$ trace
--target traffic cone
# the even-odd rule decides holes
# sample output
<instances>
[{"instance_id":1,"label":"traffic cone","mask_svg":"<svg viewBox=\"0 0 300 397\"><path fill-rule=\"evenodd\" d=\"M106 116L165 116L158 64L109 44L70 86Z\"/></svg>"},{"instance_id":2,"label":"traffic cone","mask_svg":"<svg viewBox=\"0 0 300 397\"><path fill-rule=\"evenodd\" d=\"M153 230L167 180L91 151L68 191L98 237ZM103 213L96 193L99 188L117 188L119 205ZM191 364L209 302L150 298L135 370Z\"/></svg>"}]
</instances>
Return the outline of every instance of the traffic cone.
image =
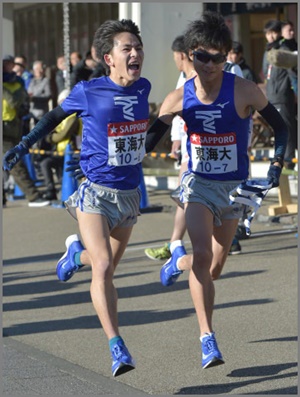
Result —
<instances>
[{"instance_id":1,"label":"traffic cone","mask_svg":"<svg viewBox=\"0 0 300 397\"><path fill-rule=\"evenodd\" d=\"M163 206L161 205L150 205L149 202L148 195L144 178L144 175L142 167L140 169L140 181L139 188L141 192L140 208L140 212L143 213L161 212L163 210Z\"/></svg>"},{"instance_id":2,"label":"traffic cone","mask_svg":"<svg viewBox=\"0 0 300 397\"><path fill-rule=\"evenodd\" d=\"M144 176L143 171L141 166L140 171L140 183L139 187L141 191L140 209L144 209L149 207L149 203L147 191L144 179Z\"/></svg>"},{"instance_id":3,"label":"traffic cone","mask_svg":"<svg viewBox=\"0 0 300 397\"><path fill-rule=\"evenodd\" d=\"M25 194L24 193L17 184L15 184L13 197L14 201L16 199L21 199L25 198Z\"/></svg>"},{"instance_id":4,"label":"traffic cone","mask_svg":"<svg viewBox=\"0 0 300 397\"><path fill-rule=\"evenodd\" d=\"M64 155L64 164L62 181L61 192L61 199L62 203L68 199L70 195L72 195L78 188L78 183L76 179L72 174L71 172L67 172L65 171L67 167L68 167L67 162L72 160L73 150L70 143L66 147Z\"/></svg>"}]
</instances>

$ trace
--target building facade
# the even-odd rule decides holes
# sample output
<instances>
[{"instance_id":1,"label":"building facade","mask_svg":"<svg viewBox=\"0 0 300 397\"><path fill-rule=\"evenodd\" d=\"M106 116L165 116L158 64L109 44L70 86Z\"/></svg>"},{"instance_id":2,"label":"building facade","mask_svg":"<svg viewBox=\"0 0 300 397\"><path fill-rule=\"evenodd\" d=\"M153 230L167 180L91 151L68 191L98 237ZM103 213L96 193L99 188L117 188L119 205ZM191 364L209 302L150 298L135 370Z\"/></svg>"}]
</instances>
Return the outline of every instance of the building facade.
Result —
<instances>
[{"instance_id":1,"label":"building facade","mask_svg":"<svg viewBox=\"0 0 300 397\"><path fill-rule=\"evenodd\" d=\"M168 92L175 87L178 77L178 71L175 66L171 49L171 45L174 38L183 32L188 22L195 19L201 15L204 9L213 9L220 12L225 16L227 24L231 28L233 39L241 42L244 47L244 54L247 62L253 69L258 77L261 73L262 58L266 42L263 32L263 26L270 19L290 19L294 24L297 32L297 3L203 3L199 2L191 3L185 2L163 3L146 1L139 3L112 3L108 2L86 3L69 3L69 35L70 51L78 51L84 56L90 49L95 31L104 20L111 19L132 18L140 28L143 39L145 52L145 60L143 68L143 76L148 78L152 84L150 102L160 103ZM57 56L64 53L64 16L63 3L3 3L3 52L15 55L23 54L27 57L29 68L35 59L41 59L48 66L55 66Z\"/></svg>"}]
</instances>

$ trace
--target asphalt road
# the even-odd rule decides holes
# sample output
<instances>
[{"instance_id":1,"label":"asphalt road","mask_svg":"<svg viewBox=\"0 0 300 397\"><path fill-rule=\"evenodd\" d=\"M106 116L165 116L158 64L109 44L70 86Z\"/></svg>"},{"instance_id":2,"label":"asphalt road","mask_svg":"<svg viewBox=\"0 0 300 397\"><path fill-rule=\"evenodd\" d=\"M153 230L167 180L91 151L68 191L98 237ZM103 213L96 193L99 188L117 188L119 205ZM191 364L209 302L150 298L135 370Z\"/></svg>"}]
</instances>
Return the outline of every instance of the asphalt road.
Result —
<instances>
[{"instance_id":1,"label":"asphalt road","mask_svg":"<svg viewBox=\"0 0 300 397\"><path fill-rule=\"evenodd\" d=\"M121 333L137 363L137 369L117 378L112 378L108 344L92 305L89 290L91 271L85 267L67 283L57 281L55 271L56 263L65 250L64 242L67 236L78 232L78 226L65 210L49 207L39 209L28 208L26 200L9 202L3 212L3 331L4 335L3 396L22 395L137 395L150 394L159 395L194 394L274 395L297 394L298 277L297 272L297 245L295 217L284 217L275 223L267 215L267 206L276 203L276 198L265 199L259 218L252 223L252 237L241 242L242 254L228 257L221 279L215 282L216 294L213 322L219 346L225 360L225 365L204 370L201 367L198 326L188 287L188 273L184 273L173 287L164 288L159 282L159 272L163 262L152 261L143 254L146 247L162 246L169 239L173 225L174 205L165 191L157 191L149 194L150 205L163 206L163 211L142 214L135 228L129 245L115 275L115 282L119 296L119 320ZM191 249L186 235L186 248Z\"/></svg>"}]
</instances>

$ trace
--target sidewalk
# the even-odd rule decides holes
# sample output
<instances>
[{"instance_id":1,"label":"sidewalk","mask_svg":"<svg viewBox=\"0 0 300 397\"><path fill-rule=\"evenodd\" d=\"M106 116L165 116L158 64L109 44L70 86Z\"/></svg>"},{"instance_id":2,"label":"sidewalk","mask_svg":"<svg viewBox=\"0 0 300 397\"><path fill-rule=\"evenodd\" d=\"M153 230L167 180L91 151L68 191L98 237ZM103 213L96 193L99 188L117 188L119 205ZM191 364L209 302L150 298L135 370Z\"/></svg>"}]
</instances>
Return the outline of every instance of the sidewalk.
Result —
<instances>
[{"instance_id":1,"label":"sidewalk","mask_svg":"<svg viewBox=\"0 0 300 397\"><path fill-rule=\"evenodd\" d=\"M165 288L159 283L159 271L163 262L152 261L144 255L144 248L163 245L169 238L173 225L175 207L166 190L149 192L150 205L162 205L163 211L143 214L136 225L127 250L116 272L115 281L119 296L119 320L121 333L137 362L137 369L114 379L111 375L111 365L107 342L92 305L89 292L90 269L84 268L67 283L58 282L55 272L56 263L65 250L64 243L67 236L78 232L78 225L64 210L48 207L35 209L28 208L26 200L9 202L3 212L3 326L4 337L3 396L23 395L110 395L241 394L297 394L297 310L298 295L297 260L297 215L280 216L275 222L267 214L268 205L276 203L276 197L267 198L252 226L252 237L241 241L242 254L228 257L221 279L215 282L216 294L214 318L214 325L219 345L225 360L225 365L205 370L201 370L198 328L188 287L188 273L184 273L173 287ZM190 251L190 243L186 235L186 248Z\"/></svg>"}]
</instances>

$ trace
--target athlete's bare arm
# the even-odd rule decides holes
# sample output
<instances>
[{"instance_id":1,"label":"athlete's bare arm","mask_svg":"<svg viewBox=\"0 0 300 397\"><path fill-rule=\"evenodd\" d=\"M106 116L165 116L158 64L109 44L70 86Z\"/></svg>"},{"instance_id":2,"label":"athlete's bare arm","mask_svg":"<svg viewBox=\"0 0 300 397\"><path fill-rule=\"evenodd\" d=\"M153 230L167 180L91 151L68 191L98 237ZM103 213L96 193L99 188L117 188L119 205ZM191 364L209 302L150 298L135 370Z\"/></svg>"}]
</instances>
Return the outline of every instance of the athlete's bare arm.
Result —
<instances>
[{"instance_id":1,"label":"athlete's bare arm","mask_svg":"<svg viewBox=\"0 0 300 397\"><path fill-rule=\"evenodd\" d=\"M235 104L237 112L241 118L247 117L252 109L260 111L267 106L268 102L267 98L257 84L249 80L237 77L235 79Z\"/></svg>"},{"instance_id":2,"label":"athlete's bare arm","mask_svg":"<svg viewBox=\"0 0 300 397\"><path fill-rule=\"evenodd\" d=\"M167 95L162 104L160 110L159 115L159 119L165 123L166 124L171 125L173 118L177 115L181 116L182 114L183 91L183 87L174 90Z\"/></svg>"}]
</instances>

